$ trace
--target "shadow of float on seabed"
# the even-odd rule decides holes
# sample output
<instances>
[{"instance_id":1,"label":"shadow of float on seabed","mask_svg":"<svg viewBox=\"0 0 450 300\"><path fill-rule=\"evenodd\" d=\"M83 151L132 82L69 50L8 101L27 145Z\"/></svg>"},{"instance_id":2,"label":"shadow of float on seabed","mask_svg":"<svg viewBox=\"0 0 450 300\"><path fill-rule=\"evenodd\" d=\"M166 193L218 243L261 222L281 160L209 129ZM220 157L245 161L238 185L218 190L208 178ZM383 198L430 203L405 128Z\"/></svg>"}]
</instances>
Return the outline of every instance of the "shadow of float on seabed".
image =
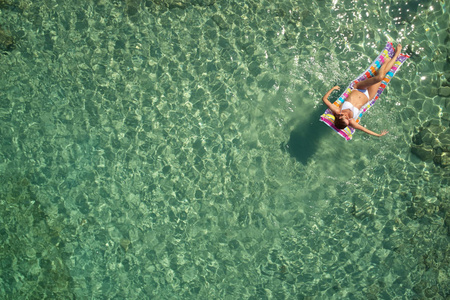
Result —
<instances>
[{"instance_id":1,"label":"shadow of float on seabed","mask_svg":"<svg viewBox=\"0 0 450 300\"><path fill-rule=\"evenodd\" d=\"M310 118L299 123L290 134L289 141L285 144L282 145L282 150L289 152L291 156L295 158L304 165L306 165L311 157L318 151L319 143L322 138L333 133L331 129L319 120L320 116L323 113L324 107L320 105L310 116Z\"/></svg>"}]
</instances>

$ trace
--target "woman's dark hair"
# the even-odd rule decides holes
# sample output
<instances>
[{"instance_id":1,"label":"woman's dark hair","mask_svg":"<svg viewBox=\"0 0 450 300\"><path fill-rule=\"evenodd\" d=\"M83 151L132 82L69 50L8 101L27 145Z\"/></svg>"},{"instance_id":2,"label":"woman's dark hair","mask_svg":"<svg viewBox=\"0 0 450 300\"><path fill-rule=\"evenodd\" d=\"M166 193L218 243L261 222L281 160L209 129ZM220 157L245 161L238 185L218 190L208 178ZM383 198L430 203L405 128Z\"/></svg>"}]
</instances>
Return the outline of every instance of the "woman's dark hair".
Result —
<instances>
[{"instance_id":1,"label":"woman's dark hair","mask_svg":"<svg viewBox=\"0 0 450 300\"><path fill-rule=\"evenodd\" d=\"M336 127L337 128L341 130L347 127L347 125L344 121L344 120L336 118L334 124Z\"/></svg>"}]
</instances>

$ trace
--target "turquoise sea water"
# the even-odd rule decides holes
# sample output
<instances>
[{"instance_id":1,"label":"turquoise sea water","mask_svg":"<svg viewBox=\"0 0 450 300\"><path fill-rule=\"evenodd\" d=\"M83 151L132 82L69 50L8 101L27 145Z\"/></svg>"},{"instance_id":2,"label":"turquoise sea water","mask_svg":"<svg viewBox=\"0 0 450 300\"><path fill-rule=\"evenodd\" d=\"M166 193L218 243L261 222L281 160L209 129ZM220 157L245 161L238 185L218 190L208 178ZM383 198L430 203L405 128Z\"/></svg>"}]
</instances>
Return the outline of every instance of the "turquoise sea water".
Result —
<instances>
[{"instance_id":1,"label":"turquoise sea water","mask_svg":"<svg viewBox=\"0 0 450 300\"><path fill-rule=\"evenodd\" d=\"M311 1L217 0L178 1L100 0L96 1L14 0L1 8L0 27L15 39L15 50L0 55L0 299L448 299L450 294L449 237L450 218L449 155L450 100L447 93L449 81L449 1L347 1L315 0ZM320 98L334 84L345 85L362 72L389 40L402 43L411 56L362 122L374 131L389 130L389 135L377 139L358 132L348 143L317 120L324 108ZM423 131L438 135L428 148L413 148L430 140Z\"/></svg>"}]
</instances>

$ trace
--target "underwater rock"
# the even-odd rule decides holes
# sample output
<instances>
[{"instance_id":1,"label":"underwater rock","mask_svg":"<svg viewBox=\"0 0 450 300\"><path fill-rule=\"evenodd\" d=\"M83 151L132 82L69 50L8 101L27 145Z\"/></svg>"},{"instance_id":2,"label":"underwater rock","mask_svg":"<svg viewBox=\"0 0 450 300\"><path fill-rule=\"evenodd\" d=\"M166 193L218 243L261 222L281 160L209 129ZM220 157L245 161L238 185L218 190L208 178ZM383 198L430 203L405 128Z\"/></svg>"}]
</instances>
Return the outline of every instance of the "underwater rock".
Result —
<instances>
[{"instance_id":1,"label":"underwater rock","mask_svg":"<svg viewBox=\"0 0 450 300\"><path fill-rule=\"evenodd\" d=\"M170 9L179 8L184 9L190 6L196 5L201 6L209 6L214 4L216 0L191 0L193 1L185 0L154 0L153 2L157 5L169 8Z\"/></svg>"},{"instance_id":2,"label":"underwater rock","mask_svg":"<svg viewBox=\"0 0 450 300\"><path fill-rule=\"evenodd\" d=\"M412 153L418 157L423 161L428 162L433 160L434 156L433 149L431 148L427 148L423 146L412 145L411 150Z\"/></svg>"},{"instance_id":3,"label":"underwater rock","mask_svg":"<svg viewBox=\"0 0 450 300\"><path fill-rule=\"evenodd\" d=\"M443 87L449 87L450 85L450 70L449 72L450 67L448 61L444 66L444 72L443 74L444 78L441 84L442 84ZM447 62L449 59L449 57L447 57Z\"/></svg>"},{"instance_id":4,"label":"underwater rock","mask_svg":"<svg viewBox=\"0 0 450 300\"><path fill-rule=\"evenodd\" d=\"M8 1L0 0L0 9L8 7L10 4Z\"/></svg>"},{"instance_id":5,"label":"underwater rock","mask_svg":"<svg viewBox=\"0 0 450 300\"><path fill-rule=\"evenodd\" d=\"M129 247L131 243L131 241L127 239L121 239L120 241L120 245L125 252L127 252Z\"/></svg>"},{"instance_id":6,"label":"underwater rock","mask_svg":"<svg viewBox=\"0 0 450 300\"><path fill-rule=\"evenodd\" d=\"M48 223L49 218L40 204L35 193L33 192L34 188L29 179L19 174L0 174L0 180L2 184L0 188L0 218L2 225L0 232L0 262L2 266L0 270L0 299L74 299L73 286L73 280L67 267L64 262L63 243L59 233L61 229L50 227Z\"/></svg>"},{"instance_id":7,"label":"underwater rock","mask_svg":"<svg viewBox=\"0 0 450 300\"><path fill-rule=\"evenodd\" d=\"M450 166L450 133L449 122L447 119L446 124L440 124L439 122L431 121L426 122L423 126L419 128L416 134L414 134L412 141L411 152L423 161L432 161L437 165L445 168Z\"/></svg>"},{"instance_id":8,"label":"underwater rock","mask_svg":"<svg viewBox=\"0 0 450 300\"><path fill-rule=\"evenodd\" d=\"M15 45L13 37L7 32L0 27L0 52L12 51L15 47ZM0 9L12 9L19 10L18 8L12 5L8 1L0 0Z\"/></svg>"},{"instance_id":9,"label":"underwater rock","mask_svg":"<svg viewBox=\"0 0 450 300\"><path fill-rule=\"evenodd\" d=\"M229 29L229 26L223 19L220 15L215 15L211 17L213 18L212 19L221 30L225 30Z\"/></svg>"},{"instance_id":10,"label":"underwater rock","mask_svg":"<svg viewBox=\"0 0 450 300\"><path fill-rule=\"evenodd\" d=\"M438 91L438 95L442 97L450 97L450 87L448 86L442 86L444 87L440 87Z\"/></svg>"},{"instance_id":11,"label":"underwater rock","mask_svg":"<svg viewBox=\"0 0 450 300\"><path fill-rule=\"evenodd\" d=\"M4 52L5 51L11 51L15 48L14 39L6 32L0 27L0 51Z\"/></svg>"},{"instance_id":12,"label":"underwater rock","mask_svg":"<svg viewBox=\"0 0 450 300\"><path fill-rule=\"evenodd\" d=\"M444 222L444 226L445 226L447 230L447 234L450 235L450 205L446 207L445 205L442 205L441 210L444 211L445 215Z\"/></svg>"}]
</instances>

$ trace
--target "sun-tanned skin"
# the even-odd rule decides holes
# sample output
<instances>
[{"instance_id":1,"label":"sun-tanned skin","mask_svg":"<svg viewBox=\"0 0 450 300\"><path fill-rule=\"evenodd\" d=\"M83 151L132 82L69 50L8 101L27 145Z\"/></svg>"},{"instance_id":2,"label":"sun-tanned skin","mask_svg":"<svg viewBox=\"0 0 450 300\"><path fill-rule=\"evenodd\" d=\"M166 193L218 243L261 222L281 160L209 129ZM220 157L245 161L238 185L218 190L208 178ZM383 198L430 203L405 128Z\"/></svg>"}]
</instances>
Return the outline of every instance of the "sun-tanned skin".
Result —
<instances>
[{"instance_id":1,"label":"sun-tanned skin","mask_svg":"<svg viewBox=\"0 0 450 300\"><path fill-rule=\"evenodd\" d=\"M374 77L362 81L357 83L354 88L345 101L350 103L355 107L360 110L362 106L375 96L386 74L393 66L401 52L402 46L398 43L395 54L392 59L387 59L383 64ZM358 116L353 116L353 112L349 109L340 110L342 109L334 105L327 99L334 90L339 90L340 86L333 86L324 96L322 100L333 113L335 117L335 125L339 128L344 128L349 126L375 136L382 136L388 133L385 129L379 134L372 131L362 126L354 120ZM369 99L364 93L357 90L358 89L367 89L369 95Z\"/></svg>"}]
</instances>

